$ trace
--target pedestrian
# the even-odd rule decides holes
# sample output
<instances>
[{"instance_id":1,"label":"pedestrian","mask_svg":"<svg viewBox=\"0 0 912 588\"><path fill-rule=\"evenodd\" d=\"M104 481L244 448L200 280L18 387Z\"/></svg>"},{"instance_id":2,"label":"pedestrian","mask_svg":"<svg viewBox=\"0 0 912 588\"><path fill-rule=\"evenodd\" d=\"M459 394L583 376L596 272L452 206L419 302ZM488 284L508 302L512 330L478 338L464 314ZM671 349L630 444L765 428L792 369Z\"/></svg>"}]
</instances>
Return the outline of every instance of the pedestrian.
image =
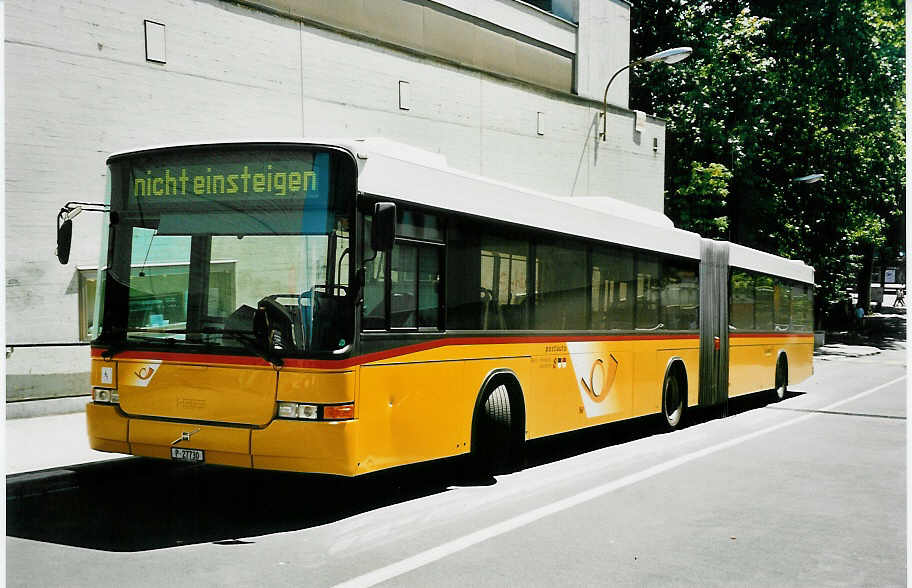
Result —
<instances>
[{"instance_id":1,"label":"pedestrian","mask_svg":"<svg viewBox=\"0 0 912 588\"><path fill-rule=\"evenodd\" d=\"M904 287L897 290L896 297L894 301L893 307L904 306Z\"/></svg>"},{"instance_id":2,"label":"pedestrian","mask_svg":"<svg viewBox=\"0 0 912 588\"><path fill-rule=\"evenodd\" d=\"M864 326L864 321L865 311L862 305L859 304L855 309L856 325L858 331L862 331Z\"/></svg>"}]
</instances>

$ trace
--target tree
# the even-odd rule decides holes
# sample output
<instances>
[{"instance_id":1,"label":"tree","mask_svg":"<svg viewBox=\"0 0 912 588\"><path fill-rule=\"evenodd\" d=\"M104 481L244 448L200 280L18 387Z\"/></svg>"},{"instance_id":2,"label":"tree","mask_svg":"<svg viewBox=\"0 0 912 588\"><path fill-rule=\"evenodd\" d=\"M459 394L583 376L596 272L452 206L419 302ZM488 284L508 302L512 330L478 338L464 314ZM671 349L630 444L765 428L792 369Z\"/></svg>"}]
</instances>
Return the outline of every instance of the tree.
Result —
<instances>
[{"instance_id":1,"label":"tree","mask_svg":"<svg viewBox=\"0 0 912 588\"><path fill-rule=\"evenodd\" d=\"M902 240L904 177L904 17L902 3L891 0L808 0L798 3L730 1L644 0L633 4L632 54L639 57L676 44L694 46L693 58L673 68L638 69L631 85L631 102L636 108L651 110L667 120L666 209L677 225L793 258L801 258L816 267L818 312L844 293L849 284L858 287L865 303L869 292L871 260L876 247L904 250ZM701 180L704 170L724 168L729 175L723 189ZM826 173L826 181L812 185L795 184L791 179L818 171Z\"/></svg>"}]
</instances>

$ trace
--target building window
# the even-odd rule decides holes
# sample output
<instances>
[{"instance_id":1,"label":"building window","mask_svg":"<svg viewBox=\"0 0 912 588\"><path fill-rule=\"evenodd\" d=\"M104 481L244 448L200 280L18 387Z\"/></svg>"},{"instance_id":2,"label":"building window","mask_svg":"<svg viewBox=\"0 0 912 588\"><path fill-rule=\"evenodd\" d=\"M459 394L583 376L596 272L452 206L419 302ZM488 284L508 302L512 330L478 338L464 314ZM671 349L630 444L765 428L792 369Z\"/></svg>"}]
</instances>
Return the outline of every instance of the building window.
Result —
<instances>
[{"instance_id":1,"label":"building window","mask_svg":"<svg viewBox=\"0 0 912 588\"><path fill-rule=\"evenodd\" d=\"M578 19L576 15L578 3L578 0L519 0L522 2L554 15L565 20L576 23Z\"/></svg>"}]
</instances>

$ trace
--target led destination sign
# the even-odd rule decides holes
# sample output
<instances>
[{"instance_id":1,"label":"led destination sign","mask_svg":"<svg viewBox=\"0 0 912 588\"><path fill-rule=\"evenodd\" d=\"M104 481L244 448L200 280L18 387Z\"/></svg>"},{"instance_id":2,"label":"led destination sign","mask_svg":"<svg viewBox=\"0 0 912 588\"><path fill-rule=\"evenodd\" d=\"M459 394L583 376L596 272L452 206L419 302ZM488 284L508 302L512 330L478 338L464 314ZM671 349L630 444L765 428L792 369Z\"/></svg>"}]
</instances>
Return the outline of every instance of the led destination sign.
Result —
<instances>
[{"instance_id":1,"label":"led destination sign","mask_svg":"<svg viewBox=\"0 0 912 588\"><path fill-rule=\"evenodd\" d=\"M182 167L179 171L175 169L173 174L171 168L165 168L163 173L153 174L151 170L146 170L146 177L133 177L133 197L168 196L239 194L262 194L274 196L283 196L309 190L316 191L317 187L316 173L312 171L273 171L273 164L267 164L264 172L253 171L245 164L238 173L226 173L218 168L206 167L204 173L199 169Z\"/></svg>"},{"instance_id":2,"label":"led destination sign","mask_svg":"<svg viewBox=\"0 0 912 588\"><path fill-rule=\"evenodd\" d=\"M129 200L134 206L161 205L197 202L277 201L282 200L306 201L308 207L319 204L327 205L329 188L329 157L327 153L303 154L301 158L289 159L265 159L262 154L245 158L233 157L229 162L209 156L210 161L196 162L178 162L168 165L157 162L135 162L130 168Z\"/></svg>"}]
</instances>

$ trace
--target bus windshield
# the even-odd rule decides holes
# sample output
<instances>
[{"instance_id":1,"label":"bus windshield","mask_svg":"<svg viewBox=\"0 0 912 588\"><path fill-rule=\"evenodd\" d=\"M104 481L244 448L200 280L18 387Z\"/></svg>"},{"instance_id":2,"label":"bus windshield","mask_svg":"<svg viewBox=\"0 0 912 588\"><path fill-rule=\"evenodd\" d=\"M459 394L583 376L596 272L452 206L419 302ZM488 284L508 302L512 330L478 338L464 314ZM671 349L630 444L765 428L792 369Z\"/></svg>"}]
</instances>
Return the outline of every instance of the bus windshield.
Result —
<instances>
[{"instance_id":1,"label":"bus windshield","mask_svg":"<svg viewBox=\"0 0 912 588\"><path fill-rule=\"evenodd\" d=\"M131 348L166 347L185 352L263 354L270 356L304 356L345 351L352 343L354 294L349 292L354 168L350 158L341 153L287 148L155 152L111 161L111 225L103 285L99 343Z\"/></svg>"}]
</instances>

